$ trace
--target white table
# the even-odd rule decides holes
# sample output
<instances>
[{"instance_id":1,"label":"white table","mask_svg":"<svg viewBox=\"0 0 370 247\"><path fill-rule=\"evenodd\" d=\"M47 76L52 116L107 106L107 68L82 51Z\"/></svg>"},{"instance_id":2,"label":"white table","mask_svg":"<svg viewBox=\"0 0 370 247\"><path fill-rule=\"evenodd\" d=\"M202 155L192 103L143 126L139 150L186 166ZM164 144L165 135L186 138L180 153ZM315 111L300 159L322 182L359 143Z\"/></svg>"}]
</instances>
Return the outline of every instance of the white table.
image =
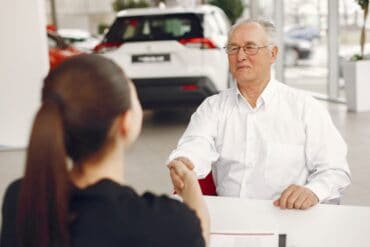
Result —
<instances>
[{"instance_id":1,"label":"white table","mask_svg":"<svg viewBox=\"0 0 370 247\"><path fill-rule=\"evenodd\" d=\"M287 247L355 247L370 246L370 207L366 207L337 205L323 205L321 204L307 210L282 210L273 206L272 201L243 199L239 198L211 197L206 196L205 199L209 209L211 218L211 233L282 233L287 234Z\"/></svg>"}]
</instances>

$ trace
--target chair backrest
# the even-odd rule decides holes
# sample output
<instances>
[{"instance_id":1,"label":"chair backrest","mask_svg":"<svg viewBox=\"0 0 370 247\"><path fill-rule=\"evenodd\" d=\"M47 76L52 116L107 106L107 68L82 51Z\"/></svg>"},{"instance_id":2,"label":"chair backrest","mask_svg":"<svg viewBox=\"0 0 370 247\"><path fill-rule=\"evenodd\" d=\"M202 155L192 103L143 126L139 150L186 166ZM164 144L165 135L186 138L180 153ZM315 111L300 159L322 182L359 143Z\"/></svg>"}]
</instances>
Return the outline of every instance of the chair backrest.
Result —
<instances>
[{"instance_id":1,"label":"chair backrest","mask_svg":"<svg viewBox=\"0 0 370 247\"><path fill-rule=\"evenodd\" d=\"M203 195L216 196L217 196L216 189L213 178L212 173L211 171L205 178L201 179L198 180L201 190Z\"/></svg>"}]
</instances>

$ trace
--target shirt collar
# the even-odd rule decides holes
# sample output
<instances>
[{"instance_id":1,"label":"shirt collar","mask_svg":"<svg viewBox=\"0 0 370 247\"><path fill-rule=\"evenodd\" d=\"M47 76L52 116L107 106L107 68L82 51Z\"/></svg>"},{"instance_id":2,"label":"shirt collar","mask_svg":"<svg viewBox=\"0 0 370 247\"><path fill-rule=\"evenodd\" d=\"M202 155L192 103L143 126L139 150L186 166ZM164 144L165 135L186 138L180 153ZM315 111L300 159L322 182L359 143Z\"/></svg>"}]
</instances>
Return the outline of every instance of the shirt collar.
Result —
<instances>
[{"instance_id":1,"label":"shirt collar","mask_svg":"<svg viewBox=\"0 0 370 247\"><path fill-rule=\"evenodd\" d=\"M259 98L263 98L262 99L267 107L268 106L269 106L272 100L273 95L276 90L276 83L277 83L274 79L270 79L270 80L263 91Z\"/></svg>"},{"instance_id":2,"label":"shirt collar","mask_svg":"<svg viewBox=\"0 0 370 247\"><path fill-rule=\"evenodd\" d=\"M267 84L265 88L257 100L256 109L257 109L262 105L264 105L266 107L268 107L272 100L272 97L276 89L276 80L271 78L269 82ZM237 85L237 83L235 83L234 88L235 91L234 91L237 96L237 99L241 99L245 100L240 91Z\"/></svg>"}]
</instances>

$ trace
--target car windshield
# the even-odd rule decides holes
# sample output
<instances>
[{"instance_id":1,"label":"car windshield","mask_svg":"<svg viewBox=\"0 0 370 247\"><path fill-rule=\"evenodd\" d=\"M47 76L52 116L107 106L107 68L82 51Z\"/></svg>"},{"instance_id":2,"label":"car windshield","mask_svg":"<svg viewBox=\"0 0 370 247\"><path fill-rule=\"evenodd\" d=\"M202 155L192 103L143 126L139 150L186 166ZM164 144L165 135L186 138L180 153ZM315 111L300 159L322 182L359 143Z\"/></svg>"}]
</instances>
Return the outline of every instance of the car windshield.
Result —
<instances>
[{"instance_id":1,"label":"car windshield","mask_svg":"<svg viewBox=\"0 0 370 247\"><path fill-rule=\"evenodd\" d=\"M194 14L169 14L165 15L135 16L117 18L111 29L110 29L105 38L106 42L119 42L165 40L177 40L183 38L203 37L203 30L201 24L201 16Z\"/></svg>"}]
</instances>

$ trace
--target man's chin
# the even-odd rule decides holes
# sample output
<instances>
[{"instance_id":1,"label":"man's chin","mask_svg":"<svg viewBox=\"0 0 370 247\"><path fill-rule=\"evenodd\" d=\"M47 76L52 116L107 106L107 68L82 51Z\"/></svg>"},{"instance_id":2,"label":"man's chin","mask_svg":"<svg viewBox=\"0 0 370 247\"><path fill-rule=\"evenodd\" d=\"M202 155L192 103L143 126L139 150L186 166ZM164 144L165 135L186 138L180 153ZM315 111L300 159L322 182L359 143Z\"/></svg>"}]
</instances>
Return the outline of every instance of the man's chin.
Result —
<instances>
[{"instance_id":1,"label":"man's chin","mask_svg":"<svg viewBox=\"0 0 370 247\"><path fill-rule=\"evenodd\" d=\"M241 75L243 76L236 76L235 79L238 83L245 84L251 82L255 80L255 78L251 76Z\"/></svg>"}]
</instances>

